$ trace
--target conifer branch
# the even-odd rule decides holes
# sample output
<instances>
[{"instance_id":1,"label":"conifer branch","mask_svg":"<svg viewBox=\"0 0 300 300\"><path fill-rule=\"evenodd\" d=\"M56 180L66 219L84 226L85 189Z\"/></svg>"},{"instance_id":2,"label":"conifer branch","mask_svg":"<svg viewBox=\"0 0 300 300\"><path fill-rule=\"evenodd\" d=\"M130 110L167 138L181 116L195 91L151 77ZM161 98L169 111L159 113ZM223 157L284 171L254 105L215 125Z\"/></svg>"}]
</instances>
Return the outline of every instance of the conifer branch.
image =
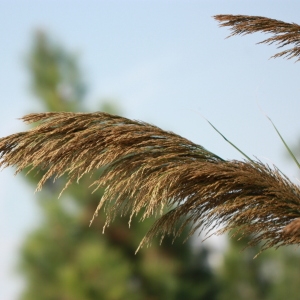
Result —
<instances>
[{"instance_id":1,"label":"conifer branch","mask_svg":"<svg viewBox=\"0 0 300 300\"><path fill-rule=\"evenodd\" d=\"M47 180L67 175L68 179L66 186L79 179L85 174L101 169L101 176L92 183L94 189L104 186L105 192L95 212L94 218L103 205L107 214L106 227L112 222L117 214L126 214L132 217L141 212L143 220L152 215L160 217L140 244L148 244L155 235L161 234L162 238L167 234L179 235L185 226L191 225L190 234L198 229L202 230L220 225L224 227L217 233L222 233L229 230L235 230L235 234L252 235L251 246L264 242L262 249L300 243L299 229L300 207L300 188L278 171L258 161L226 161L202 147L171 132L164 131L157 127L143 122L135 121L105 113L63 113L43 113L26 115L21 119L28 123L38 122L37 126L26 132L17 133L0 139L0 167L16 166L17 173L26 168L41 169L45 172L37 187L38 191Z\"/></svg>"},{"instance_id":2,"label":"conifer branch","mask_svg":"<svg viewBox=\"0 0 300 300\"><path fill-rule=\"evenodd\" d=\"M271 33L273 35L271 37L260 42L258 44L264 43L269 45L275 43L278 49L288 45L294 45L292 48L282 51L272 56L271 58L284 57L290 59L296 57L298 62L300 59L300 26L295 23L288 23L274 19L263 17L258 16L238 15L217 15L213 17L220 22L221 27L229 26L232 33L228 36L242 35L251 34L257 32Z\"/></svg>"}]
</instances>

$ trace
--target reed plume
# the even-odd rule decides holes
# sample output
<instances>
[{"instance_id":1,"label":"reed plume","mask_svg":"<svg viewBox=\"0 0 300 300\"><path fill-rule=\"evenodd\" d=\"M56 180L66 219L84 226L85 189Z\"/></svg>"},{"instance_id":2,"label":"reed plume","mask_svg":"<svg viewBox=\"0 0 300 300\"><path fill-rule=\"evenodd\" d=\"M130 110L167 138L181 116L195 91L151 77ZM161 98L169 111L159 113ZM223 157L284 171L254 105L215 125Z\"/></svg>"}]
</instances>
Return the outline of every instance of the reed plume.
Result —
<instances>
[{"instance_id":1,"label":"reed plume","mask_svg":"<svg viewBox=\"0 0 300 300\"><path fill-rule=\"evenodd\" d=\"M238 15L214 15L215 20L219 21L221 27L230 27L231 33L229 37L237 35L245 35L257 32L271 33L272 36L258 43L259 44L264 43L269 45L275 43L278 49L289 45L293 45L293 47L289 49L278 52L270 58L285 57L289 59L296 57L299 62L300 50L300 26L295 23L287 23L279 20L263 17L258 16Z\"/></svg>"},{"instance_id":2,"label":"reed plume","mask_svg":"<svg viewBox=\"0 0 300 300\"><path fill-rule=\"evenodd\" d=\"M159 218L142 241L141 245L148 244L155 235L160 234L162 238L167 234L179 235L185 226L190 226L190 235L196 230L211 229L221 225L217 233L233 230L236 235L252 235L251 246L263 242L262 249L300 243L299 229L300 207L300 189L276 169L263 164L258 161L227 161L186 139L175 134L146 123L104 113L71 113L63 112L30 114L21 118L28 123L38 123L36 127L24 132L17 133L0 139L0 163L1 167L16 166L16 173L26 168L44 170L44 174L37 187L38 191L47 180L66 175L68 179L65 188L73 182L79 181L84 174L91 174L96 170L102 169L101 176L92 183L93 190L104 186L105 192L97 207L93 219L103 206L107 216L105 227L109 225L117 214L130 215L130 219L140 213L142 220L152 215Z\"/></svg>"}]
</instances>

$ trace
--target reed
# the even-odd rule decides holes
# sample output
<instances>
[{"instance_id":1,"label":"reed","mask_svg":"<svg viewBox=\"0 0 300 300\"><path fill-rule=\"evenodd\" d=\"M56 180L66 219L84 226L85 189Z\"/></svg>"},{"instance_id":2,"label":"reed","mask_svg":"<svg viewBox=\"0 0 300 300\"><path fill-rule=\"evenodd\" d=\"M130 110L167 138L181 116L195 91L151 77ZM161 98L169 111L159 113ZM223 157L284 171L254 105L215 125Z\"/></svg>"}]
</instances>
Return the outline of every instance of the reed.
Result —
<instances>
[{"instance_id":1,"label":"reed","mask_svg":"<svg viewBox=\"0 0 300 300\"><path fill-rule=\"evenodd\" d=\"M263 242L262 250L272 247L299 243L300 189L276 169L257 161L231 161L225 160L196 144L182 137L149 124L99 112L93 113L52 112L25 115L22 119L28 123L38 123L35 127L27 131L11 135L0 139L1 167L16 166L16 174L26 168L45 170L44 174L36 189L40 190L47 180L59 178L64 175L68 178L65 188L86 174L92 174L95 170L102 169L101 176L92 183L91 191L101 187L105 187L105 192L96 209L93 218L97 216L99 210L104 207L107 216L105 226L109 226L117 214L130 215L130 219L140 213L142 220L154 215L159 218L142 241L140 246L150 243L153 236L160 234L162 238L167 234L179 235L185 226L190 226L190 235L196 230L210 229L221 226L217 233L233 230L237 235L252 235L251 246Z\"/></svg>"}]
</instances>

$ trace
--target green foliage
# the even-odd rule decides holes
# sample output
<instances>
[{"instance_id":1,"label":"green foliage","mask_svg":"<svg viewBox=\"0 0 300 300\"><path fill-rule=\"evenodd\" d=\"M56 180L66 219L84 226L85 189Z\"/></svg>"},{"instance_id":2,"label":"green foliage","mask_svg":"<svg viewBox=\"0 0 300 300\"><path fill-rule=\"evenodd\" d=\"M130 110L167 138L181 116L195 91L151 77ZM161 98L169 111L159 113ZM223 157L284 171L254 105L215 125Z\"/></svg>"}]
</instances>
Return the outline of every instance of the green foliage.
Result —
<instances>
[{"instance_id":1,"label":"green foliage","mask_svg":"<svg viewBox=\"0 0 300 300\"><path fill-rule=\"evenodd\" d=\"M270 249L260 254L254 259L255 255L259 252L259 247L247 247L250 237L239 240L233 239L229 239L229 246L224 256L224 260L219 272L221 287L217 300L243 299L270 300L290 299L294 300L298 299L299 289L299 281L300 271L298 267L300 256L295 248L281 248L277 250Z\"/></svg>"},{"instance_id":2,"label":"green foliage","mask_svg":"<svg viewBox=\"0 0 300 300\"><path fill-rule=\"evenodd\" d=\"M234 239L230 240L229 248L224 257L224 262L220 271L221 280L223 285L222 292L220 293L219 300L242 299L248 300L255 299L266 299L266 296L274 283L272 276L265 271L272 268L274 261L270 261L270 256L268 255L268 251L262 253L255 259L252 258L259 252L259 247L253 247L244 249L249 241L249 238L245 238L238 241Z\"/></svg>"},{"instance_id":3,"label":"green foliage","mask_svg":"<svg viewBox=\"0 0 300 300\"><path fill-rule=\"evenodd\" d=\"M50 48L49 40L44 32L38 32L35 38L35 42L31 51L32 52L29 58L28 63L31 73L32 82L31 84L33 93L42 101L45 108L50 111L75 111L81 108L80 104L84 97L86 89L85 85L81 77L80 70L77 63L77 59L76 55L67 52L62 48L57 45L52 44Z\"/></svg>"}]
</instances>

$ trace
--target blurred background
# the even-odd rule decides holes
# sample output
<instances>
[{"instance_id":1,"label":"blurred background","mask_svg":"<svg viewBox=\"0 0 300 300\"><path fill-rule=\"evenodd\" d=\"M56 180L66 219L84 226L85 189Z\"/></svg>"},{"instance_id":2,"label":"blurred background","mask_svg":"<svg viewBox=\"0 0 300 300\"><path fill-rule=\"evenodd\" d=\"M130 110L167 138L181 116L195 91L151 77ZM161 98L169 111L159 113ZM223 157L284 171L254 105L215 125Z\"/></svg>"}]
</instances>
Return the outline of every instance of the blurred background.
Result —
<instances>
[{"instance_id":1,"label":"blurred background","mask_svg":"<svg viewBox=\"0 0 300 300\"><path fill-rule=\"evenodd\" d=\"M94 111L101 110L152 123L166 130L171 130L201 145L225 159L243 159L240 154L219 136L201 116L206 117L229 139L250 156L254 156L266 163L276 165L296 183L299 174L295 164L291 163L279 138L260 110L259 106L270 116L290 146L297 150L300 131L299 114L299 64L281 59L269 59L276 51L275 46L254 45L266 37L260 34L224 40L229 34L229 29L219 28L212 16L218 14L243 14L264 16L288 22L300 23L299 15L300 5L299 1L163 1L41 1L1 0L0 5L0 48L1 136L28 129L18 118L30 112L57 111ZM202 243L203 236L195 236L183 245L184 236L173 244L167 238L160 247L157 241L149 248L133 254L154 219L141 223L136 220L129 230L126 218L117 219L111 227L102 235L103 216L99 215L91 228L89 222L103 191L92 194L89 187L90 178L84 177L79 185L72 185L58 201L58 195L64 183L64 179L46 185L42 192L34 194L35 187L41 175L13 176L15 170L7 169L0 172L0 224L1 244L0 267L0 299L13 299L233 299L298 299L300 271L299 267L299 249L286 247L278 250L268 250L253 260L259 249L255 248L243 250L248 240L235 241L223 236L209 239Z\"/></svg>"}]
</instances>

